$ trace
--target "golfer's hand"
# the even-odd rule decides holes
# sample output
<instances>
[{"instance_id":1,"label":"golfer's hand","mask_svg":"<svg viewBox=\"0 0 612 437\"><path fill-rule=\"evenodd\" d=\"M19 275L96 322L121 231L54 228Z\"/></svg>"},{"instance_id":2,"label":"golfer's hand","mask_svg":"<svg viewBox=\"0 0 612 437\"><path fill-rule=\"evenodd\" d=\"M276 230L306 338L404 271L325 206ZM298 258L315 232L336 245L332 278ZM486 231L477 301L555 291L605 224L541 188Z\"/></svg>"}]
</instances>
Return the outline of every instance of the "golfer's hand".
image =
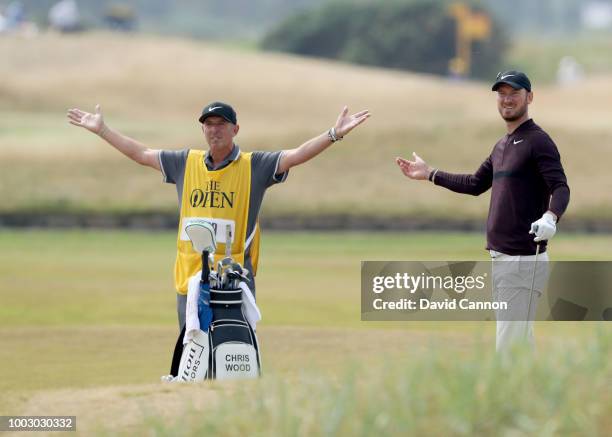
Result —
<instances>
[{"instance_id":1,"label":"golfer's hand","mask_svg":"<svg viewBox=\"0 0 612 437\"><path fill-rule=\"evenodd\" d=\"M82 127L96 134L100 134L104 127L104 121L102 112L99 103L95 108L95 113L88 113L77 108L69 109L67 115L69 123Z\"/></svg>"},{"instance_id":2,"label":"golfer's hand","mask_svg":"<svg viewBox=\"0 0 612 437\"><path fill-rule=\"evenodd\" d=\"M396 157L396 162L400 168L404 175L411 179L418 180L424 180L428 179L430 173L433 169L428 166L426 162L413 152L414 161L410 161L400 157Z\"/></svg>"},{"instance_id":3,"label":"golfer's hand","mask_svg":"<svg viewBox=\"0 0 612 437\"><path fill-rule=\"evenodd\" d=\"M556 231L556 219L551 212L546 212L540 219L536 221L531 224L531 229L529 233L535 235L534 241L539 242L543 240L549 240L555 235Z\"/></svg>"},{"instance_id":4,"label":"golfer's hand","mask_svg":"<svg viewBox=\"0 0 612 437\"><path fill-rule=\"evenodd\" d=\"M348 134L352 130L370 117L370 114L368 110L364 110L348 116L348 106L345 106L339 116L336 122L335 126L335 130L338 137L341 138Z\"/></svg>"}]
</instances>

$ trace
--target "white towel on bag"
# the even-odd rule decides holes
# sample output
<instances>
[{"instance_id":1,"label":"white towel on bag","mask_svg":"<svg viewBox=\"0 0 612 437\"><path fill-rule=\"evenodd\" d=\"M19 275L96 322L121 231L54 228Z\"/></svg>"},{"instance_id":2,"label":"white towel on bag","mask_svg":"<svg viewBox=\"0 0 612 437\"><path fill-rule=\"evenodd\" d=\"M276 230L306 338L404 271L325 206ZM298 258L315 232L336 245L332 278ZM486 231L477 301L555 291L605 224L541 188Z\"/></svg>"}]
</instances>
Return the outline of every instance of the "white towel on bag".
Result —
<instances>
[{"instance_id":1,"label":"white towel on bag","mask_svg":"<svg viewBox=\"0 0 612 437\"><path fill-rule=\"evenodd\" d=\"M260 311L256 304L255 299L251 291L245 281L241 281L239 286L243 291L243 298L242 309L248 322L254 331L256 330L256 323L261 320L262 316Z\"/></svg>"},{"instance_id":2,"label":"white towel on bag","mask_svg":"<svg viewBox=\"0 0 612 437\"><path fill-rule=\"evenodd\" d=\"M188 280L188 289L186 303L186 326L183 344L186 344L193 339L193 337L198 330L200 330L200 324L198 316L198 300L200 288L201 270Z\"/></svg>"}]
</instances>

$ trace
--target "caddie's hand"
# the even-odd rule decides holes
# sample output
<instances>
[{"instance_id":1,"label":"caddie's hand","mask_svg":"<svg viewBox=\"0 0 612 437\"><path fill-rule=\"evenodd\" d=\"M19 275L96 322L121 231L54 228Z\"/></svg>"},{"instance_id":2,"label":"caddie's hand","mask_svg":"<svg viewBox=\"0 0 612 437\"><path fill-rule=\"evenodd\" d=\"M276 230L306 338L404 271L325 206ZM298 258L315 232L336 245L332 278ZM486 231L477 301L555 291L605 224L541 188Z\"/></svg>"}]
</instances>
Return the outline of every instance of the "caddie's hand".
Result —
<instances>
[{"instance_id":1,"label":"caddie's hand","mask_svg":"<svg viewBox=\"0 0 612 437\"><path fill-rule=\"evenodd\" d=\"M429 167L425 161L413 152L414 161L410 161L400 157L396 157L396 162L400 168L404 175L411 179L418 180L423 180L428 179L430 173L433 169Z\"/></svg>"},{"instance_id":2,"label":"caddie's hand","mask_svg":"<svg viewBox=\"0 0 612 437\"><path fill-rule=\"evenodd\" d=\"M348 106L345 106L339 116L334 127L335 127L335 132L339 139L348 134L349 132L369 118L370 116L369 110L364 110L348 116Z\"/></svg>"},{"instance_id":3,"label":"caddie's hand","mask_svg":"<svg viewBox=\"0 0 612 437\"><path fill-rule=\"evenodd\" d=\"M99 103L95 108L95 113L88 113L77 108L69 109L67 115L69 123L82 127L96 134L100 134L105 126L102 112Z\"/></svg>"},{"instance_id":4,"label":"caddie's hand","mask_svg":"<svg viewBox=\"0 0 612 437\"><path fill-rule=\"evenodd\" d=\"M550 212L546 212L540 219L536 221L531 224L531 229L529 233L535 235L534 241L538 242L551 239L555 235L556 231L556 217Z\"/></svg>"}]
</instances>

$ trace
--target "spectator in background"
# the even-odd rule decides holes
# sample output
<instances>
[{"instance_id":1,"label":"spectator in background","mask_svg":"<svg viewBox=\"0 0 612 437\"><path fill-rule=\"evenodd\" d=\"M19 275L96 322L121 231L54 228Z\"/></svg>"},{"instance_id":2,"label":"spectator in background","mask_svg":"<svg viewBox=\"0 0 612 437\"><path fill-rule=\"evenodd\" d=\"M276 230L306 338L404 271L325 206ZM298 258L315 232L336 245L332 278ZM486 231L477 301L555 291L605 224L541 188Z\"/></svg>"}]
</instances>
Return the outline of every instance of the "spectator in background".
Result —
<instances>
[{"instance_id":1,"label":"spectator in background","mask_svg":"<svg viewBox=\"0 0 612 437\"><path fill-rule=\"evenodd\" d=\"M136 26L136 14L134 10L131 6L123 4L115 4L108 8L105 15L105 21L108 26L109 27L114 30L129 32L134 30Z\"/></svg>"},{"instance_id":2,"label":"spectator in background","mask_svg":"<svg viewBox=\"0 0 612 437\"><path fill-rule=\"evenodd\" d=\"M25 9L23 4L21 0L17 0L10 2L5 11L5 24L8 31L19 28L25 19Z\"/></svg>"},{"instance_id":3,"label":"spectator in background","mask_svg":"<svg viewBox=\"0 0 612 437\"><path fill-rule=\"evenodd\" d=\"M7 31L7 23L5 18L2 13L2 11L0 11L0 34L5 33L3 32Z\"/></svg>"},{"instance_id":4,"label":"spectator in background","mask_svg":"<svg viewBox=\"0 0 612 437\"><path fill-rule=\"evenodd\" d=\"M50 9L48 17L50 26L54 29L64 33L81 31L83 27L82 28L81 20L77 4L75 0L61 0Z\"/></svg>"},{"instance_id":5,"label":"spectator in background","mask_svg":"<svg viewBox=\"0 0 612 437\"><path fill-rule=\"evenodd\" d=\"M8 4L4 12L0 11L0 34L13 34L28 37L35 37L38 33L38 26L33 22L27 20L27 16L23 1L19 0L14 0Z\"/></svg>"},{"instance_id":6,"label":"spectator in background","mask_svg":"<svg viewBox=\"0 0 612 437\"><path fill-rule=\"evenodd\" d=\"M580 64L576 60L576 59L570 56L566 56L561 59L557 72L557 84L564 86L575 84L580 82L584 77L584 70Z\"/></svg>"}]
</instances>

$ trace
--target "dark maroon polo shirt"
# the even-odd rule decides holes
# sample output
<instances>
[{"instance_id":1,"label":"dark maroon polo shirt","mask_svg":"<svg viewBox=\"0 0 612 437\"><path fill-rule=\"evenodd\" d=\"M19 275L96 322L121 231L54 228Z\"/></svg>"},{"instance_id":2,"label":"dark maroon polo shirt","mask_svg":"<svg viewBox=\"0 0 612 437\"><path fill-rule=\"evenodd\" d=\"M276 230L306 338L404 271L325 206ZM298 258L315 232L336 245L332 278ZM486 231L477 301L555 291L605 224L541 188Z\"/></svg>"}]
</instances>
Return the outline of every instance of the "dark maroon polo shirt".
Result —
<instances>
[{"instance_id":1,"label":"dark maroon polo shirt","mask_svg":"<svg viewBox=\"0 0 612 437\"><path fill-rule=\"evenodd\" d=\"M477 196L492 188L489 213L487 221L487 248L511 255L533 255L536 251L536 244L533 240L534 236L529 234L531 223L539 219L549 209L560 218L566 209L569 202L570 192L557 147L545 131L529 119L522 124L511 134L507 134L496 143L491 154L474 174L453 174L441 171L436 172L434 183L453 191ZM540 253L546 251L546 241L541 243Z\"/></svg>"}]
</instances>

